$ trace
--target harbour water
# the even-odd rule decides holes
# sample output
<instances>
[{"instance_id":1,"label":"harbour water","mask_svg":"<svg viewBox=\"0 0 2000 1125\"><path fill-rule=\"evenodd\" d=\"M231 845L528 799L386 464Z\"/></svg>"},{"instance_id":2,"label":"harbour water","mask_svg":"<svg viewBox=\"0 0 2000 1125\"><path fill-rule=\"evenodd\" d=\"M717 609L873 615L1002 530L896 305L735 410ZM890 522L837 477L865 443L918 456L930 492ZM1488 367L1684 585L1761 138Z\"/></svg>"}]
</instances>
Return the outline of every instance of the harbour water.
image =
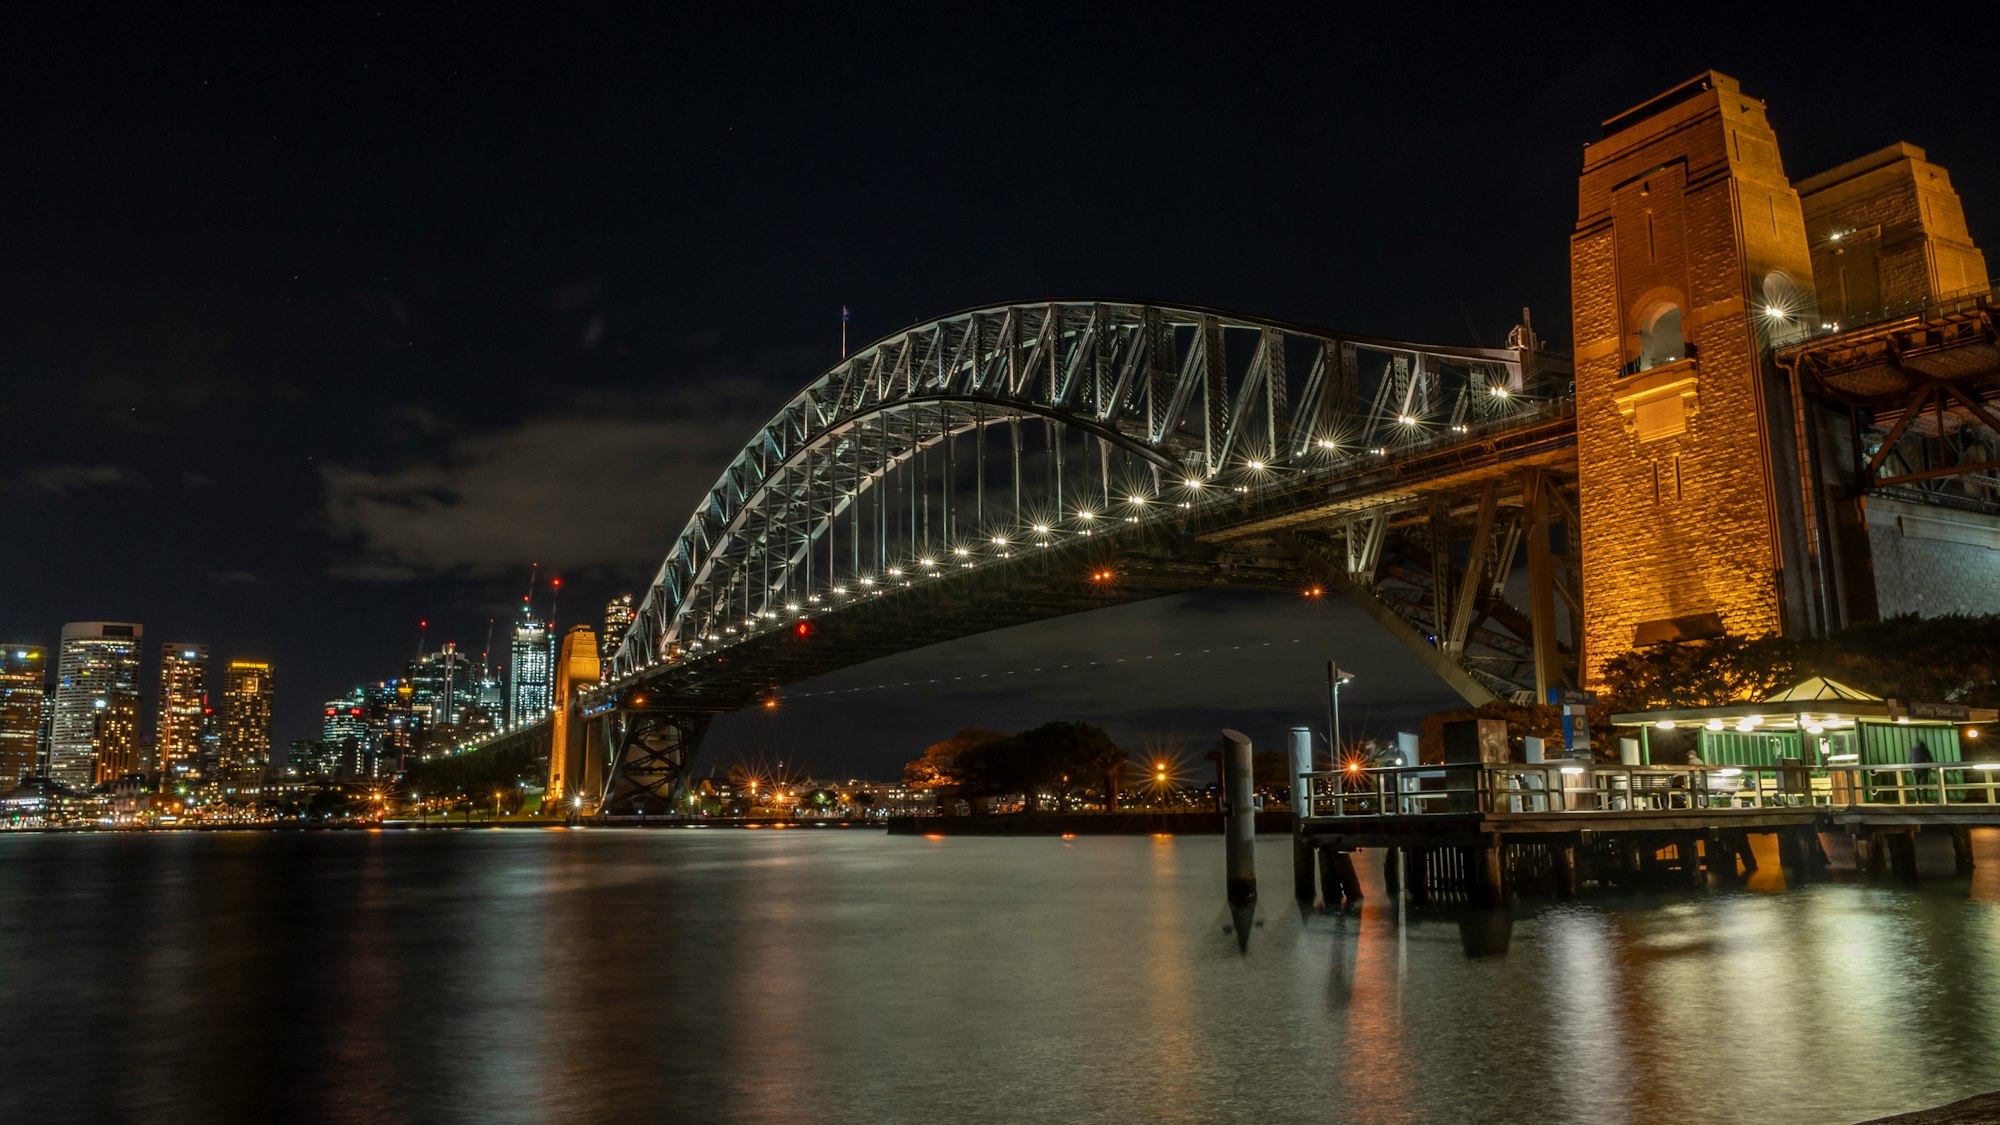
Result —
<instances>
[{"instance_id":1,"label":"harbour water","mask_svg":"<svg viewBox=\"0 0 2000 1125\"><path fill-rule=\"evenodd\" d=\"M1518 904L1506 914L1422 913L1376 891L1353 913L1303 913L1289 901L1289 847L1265 836L1259 858L1264 901L1242 933L1224 904L1221 838L926 839L856 831L474 831L18 836L0 838L0 1120L265 1121L1171 1122L1626 1121L1849 1122L2000 1089L2000 836L1979 835L1975 876L1908 887L1839 878L1785 890L1774 869L1743 888Z\"/></svg>"}]
</instances>

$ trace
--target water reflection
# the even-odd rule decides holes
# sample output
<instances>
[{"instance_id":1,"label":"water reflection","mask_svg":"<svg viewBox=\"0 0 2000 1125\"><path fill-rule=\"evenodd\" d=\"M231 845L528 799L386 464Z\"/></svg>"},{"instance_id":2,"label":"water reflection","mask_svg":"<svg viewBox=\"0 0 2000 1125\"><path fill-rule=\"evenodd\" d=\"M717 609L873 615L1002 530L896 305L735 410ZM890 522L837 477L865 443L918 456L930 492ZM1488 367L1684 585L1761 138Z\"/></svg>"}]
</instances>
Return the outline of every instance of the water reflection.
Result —
<instances>
[{"instance_id":1,"label":"water reflection","mask_svg":"<svg viewBox=\"0 0 2000 1125\"><path fill-rule=\"evenodd\" d=\"M1840 873L1785 890L1774 851L1744 886L1515 903L1502 912L1419 908L1361 869L1369 896L1340 910L1301 913L1272 900L1241 920L1224 906L1218 838L909 839L857 833L435 832L431 833L0 838L0 980L32 983L33 1002L0 1005L0 1119L268 1120L281 1104L310 1119L983 1121L1858 1120L2000 1087L2000 837L1979 834L1974 875L1907 886ZM1289 888L1289 849L1264 847L1260 885Z\"/></svg>"}]
</instances>

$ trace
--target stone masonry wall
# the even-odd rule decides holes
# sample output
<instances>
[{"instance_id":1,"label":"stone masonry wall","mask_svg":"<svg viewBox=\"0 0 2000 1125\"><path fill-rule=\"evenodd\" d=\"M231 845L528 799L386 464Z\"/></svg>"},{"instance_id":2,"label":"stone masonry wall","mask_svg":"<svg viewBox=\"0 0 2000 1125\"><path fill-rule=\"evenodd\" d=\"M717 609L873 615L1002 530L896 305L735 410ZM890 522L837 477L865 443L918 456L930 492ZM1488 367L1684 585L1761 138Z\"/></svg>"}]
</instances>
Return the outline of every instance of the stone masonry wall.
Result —
<instances>
[{"instance_id":1,"label":"stone masonry wall","mask_svg":"<svg viewBox=\"0 0 2000 1125\"><path fill-rule=\"evenodd\" d=\"M1579 225L1571 243L1585 623L1584 680L1595 684L1606 660L1631 648L1639 623L1714 612L1732 635L1755 635L1786 630L1779 575L1784 559L1765 434L1767 411L1759 368L1765 282L1774 272L1811 294L1811 267L1796 195L1790 191L1762 105L1737 93L1733 81L1716 74L1714 90L1636 123L1591 147L1579 187ZM1637 355L1640 318L1661 299L1682 305L1685 335L1698 349L1694 359L1630 376L1621 371ZM1656 424L1645 441L1631 419L1638 401L1650 402Z\"/></svg>"}]
</instances>

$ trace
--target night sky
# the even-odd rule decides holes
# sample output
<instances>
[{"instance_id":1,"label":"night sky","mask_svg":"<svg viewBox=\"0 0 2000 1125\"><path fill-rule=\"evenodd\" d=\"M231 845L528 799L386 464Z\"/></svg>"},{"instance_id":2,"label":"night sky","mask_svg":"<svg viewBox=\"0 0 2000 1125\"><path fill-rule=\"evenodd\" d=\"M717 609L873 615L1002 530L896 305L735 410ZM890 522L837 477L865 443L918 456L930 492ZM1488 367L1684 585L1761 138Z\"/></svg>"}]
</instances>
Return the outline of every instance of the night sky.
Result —
<instances>
[{"instance_id":1,"label":"night sky","mask_svg":"<svg viewBox=\"0 0 2000 1125\"><path fill-rule=\"evenodd\" d=\"M1204 304L1393 338L1498 346L1525 304L1555 347L1568 342L1567 249L1581 149L1603 120L1711 66L1768 103L1793 180L1900 139L1920 144L1953 173L1976 236L2000 250L2000 175L1982 37L1910 33L1905 51L1883 51L1873 22L1810 25L1779 10L1711 31L1695 12L1629 28L1521 8L1470 20L1431 5L1327 6L1317 18L1274 18L1241 4L1131 18L1019 6L937 5L894 18L845 4L792 13L649 11L612 19L543 4L509 16L482 5L210 14L171 4L151 13L10 15L0 306L0 516L6 531L0 641L54 644L64 620L143 622L150 710L160 641L194 641L276 663L278 741L317 736L320 701L400 670L418 648L418 624L477 653L495 617L497 648L536 563L565 579L559 624L598 620L603 601L648 579L701 494L763 419L838 358L840 307L851 306L856 343L962 307L1049 296L1118 296ZM782 709L718 722L711 763L745 755L828 772L882 774L961 725L1017 728L1057 717L1101 721L1131 749L1199 754L1225 723L1270 741L1295 721L1323 725L1322 661L1334 655L1361 675L1342 700L1350 723L1386 733L1452 698L1348 606L1203 593L985 636L803 685Z\"/></svg>"}]
</instances>

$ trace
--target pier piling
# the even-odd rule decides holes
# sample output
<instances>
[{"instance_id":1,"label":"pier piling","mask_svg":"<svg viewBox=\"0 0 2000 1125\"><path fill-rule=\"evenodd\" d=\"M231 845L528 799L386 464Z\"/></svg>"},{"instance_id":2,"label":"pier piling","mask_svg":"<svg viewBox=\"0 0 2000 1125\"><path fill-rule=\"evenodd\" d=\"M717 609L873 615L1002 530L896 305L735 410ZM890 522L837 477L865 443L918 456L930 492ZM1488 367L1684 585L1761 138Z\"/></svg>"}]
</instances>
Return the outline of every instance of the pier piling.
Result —
<instances>
[{"instance_id":1,"label":"pier piling","mask_svg":"<svg viewBox=\"0 0 2000 1125\"><path fill-rule=\"evenodd\" d=\"M1315 868L1315 848L1305 837L1305 824L1313 814L1310 782L1303 776L1312 772L1311 753L1311 731L1307 728L1294 726L1289 733L1289 752L1291 775L1291 803L1294 813L1293 867L1295 896L1301 903L1310 903L1314 896Z\"/></svg>"},{"instance_id":2,"label":"pier piling","mask_svg":"<svg viewBox=\"0 0 2000 1125\"><path fill-rule=\"evenodd\" d=\"M1224 728L1223 732L1222 767L1226 805L1225 827L1227 891L1228 900L1233 903L1246 903L1256 900L1255 847L1255 813L1252 778L1252 741L1237 730Z\"/></svg>"}]
</instances>

